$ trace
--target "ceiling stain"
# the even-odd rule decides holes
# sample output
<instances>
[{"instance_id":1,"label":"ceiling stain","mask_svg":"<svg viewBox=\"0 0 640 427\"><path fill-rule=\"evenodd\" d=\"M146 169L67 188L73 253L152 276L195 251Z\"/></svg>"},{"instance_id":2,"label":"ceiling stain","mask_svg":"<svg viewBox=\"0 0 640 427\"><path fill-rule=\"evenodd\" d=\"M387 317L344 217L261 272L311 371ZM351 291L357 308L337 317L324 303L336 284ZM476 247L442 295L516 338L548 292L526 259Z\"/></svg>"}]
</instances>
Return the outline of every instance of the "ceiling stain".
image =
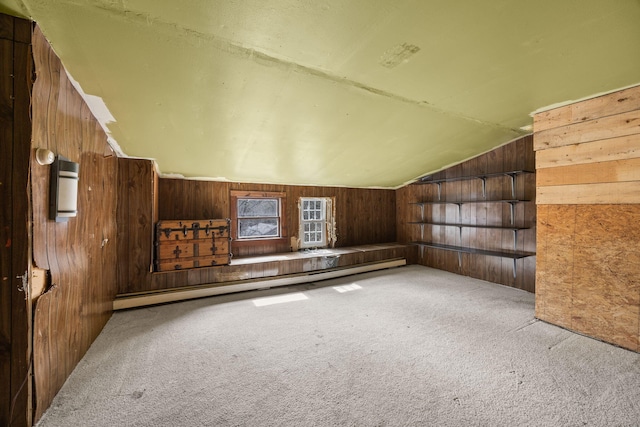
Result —
<instances>
[{"instance_id":1,"label":"ceiling stain","mask_svg":"<svg viewBox=\"0 0 640 427\"><path fill-rule=\"evenodd\" d=\"M410 57L417 53L420 49L418 46L406 43L403 43L392 48L385 52L380 61L380 64L385 67L391 69L396 67L401 64L408 62Z\"/></svg>"}]
</instances>

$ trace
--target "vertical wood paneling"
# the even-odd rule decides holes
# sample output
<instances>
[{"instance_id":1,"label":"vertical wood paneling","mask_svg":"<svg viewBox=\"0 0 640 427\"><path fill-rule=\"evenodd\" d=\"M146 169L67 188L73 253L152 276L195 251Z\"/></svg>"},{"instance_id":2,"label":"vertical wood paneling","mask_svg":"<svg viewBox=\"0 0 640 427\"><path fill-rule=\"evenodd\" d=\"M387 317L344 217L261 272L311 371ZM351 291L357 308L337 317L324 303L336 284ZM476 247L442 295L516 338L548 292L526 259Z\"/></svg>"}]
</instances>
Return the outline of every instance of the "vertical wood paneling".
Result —
<instances>
[{"instance_id":1,"label":"vertical wood paneling","mask_svg":"<svg viewBox=\"0 0 640 427\"><path fill-rule=\"evenodd\" d=\"M33 88L32 102L33 118L33 146L46 148L80 163L78 203L78 216L65 223L56 223L47 219L49 175L49 169L31 160L33 233L33 255L36 266L50 270L52 286L39 297L34 308L34 351L35 417L36 421L47 408L57 392L111 315L112 302L116 292L116 259L117 241L116 218L116 181L118 164L107 144L107 137L69 81L63 67L40 32L37 28L32 39L37 79Z\"/></svg>"},{"instance_id":2,"label":"vertical wood paneling","mask_svg":"<svg viewBox=\"0 0 640 427\"><path fill-rule=\"evenodd\" d=\"M119 256L117 269L118 285L118 293L125 292L137 283L147 283L150 279L153 260L153 236L156 214L154 210L156 203L155 199L156 175L154 164L150 160L121 158L118 162L119 175L118 180L118 199L119 207L117 212L118 218Z\"/></svg>"},{"instance_id":3,"label":"vertical wood paneling","mask_svg":"<svg viewBox=\"0 0 640 427\"><path fill-rule=\"evenodd\" d=\"M417 261L421 264L534 292L535 286L535 257L518 260L516 264L516 278L513 277L513 259L463 253L460 257L454 252L422 247ZM416 209L398 207L398 241L404 243L421 240L435 243L491 250L514 249L514 236L512 231L486 228L462 228L462 235L457 227L423 225L424 233L420 234L420 226L409 223L421 220ZM526 136L475 158L433 175L432 179L465 177L519 170L533 171L535 164L532 136ZM459 210L457 204L425 205L425 219L439 223L459 223L482 226L511 226L510 208L508 204L486 202L482 203L464 203ZM507 176L487 177L484 195L481 178L441 183L441 199L448 201L474 201L512 199L511 179ZM535 202L521 202L515 205L514 225L529 228L518 232L515 249L536 252L535 229L536 217ZM397 204L425 201L438 201L436 184L412 184L397 190ZM516 178L515 197L521 200L533 200L535 196L535 174L521 174Z\"/></svg>"},{"instance_id":4,"label":"vertical wood paneling","mask_svg":"<svg viewBox=\"0 0 640 427\"><path fill-rule=\"evenodd\" d=\"M145 280L151 270L153 246L153 166L148 162L130 162L128 189L133 189L136 183L141 183L147 192L151 193L151 197L140 197L136 191L129 193L129 207L130 223L135 225L129 228L129 234L126 236L129 241L129 255L138 262L129 264L129 272L127 276L130 281L136 282Z\"/></svg>"},{"instance_id":5,"label":"vertical wood paneling","mask_svg":"<svg viewBox=\"0 0 640 427\"><path fill-rule=\"evenodd\" d=\"M284 208L288 227L288 238L298 236L298 201L300 197L334 197L336 208L336 226L338 234L337 247L376 243L391 242L396 240L395 219L396 210L395 194L393 190L356 189L349 188L274 185L216 182L161 178L159 182L159 218L163 220L188 218L192 219L227 218L231 216L229 203L231 190L254 191L269 191L286 193L287 204ZM272 253L290 250L290 242L286 244L261 253ZM176 203L186 197L190 203ZM197 193L201 196L197 198L187 195ZM237 253L238 256L250 255L247 253Z\"/></svg>"},{"instance_id":6,"label":"vertical wood paneling","mask_svg":"<svg viewBox=\"0 0 640 427\"><path fill-rule=\"evenodd\" d=\"M408 185L396 190L396 218L420 218L420 207L416 205L411 204L422 198L419 191L422 187L418 186L412 186ZM420 235L421 231L420 227L410 224L405 221L396 221L397 232L396 233L398 242L410 242L425 239ZM419 248L415 247L409 254L407 261L408 264L413 264L418 262Z\"/></svg>"},{"instance_id":7,"label":"vertical wood paneling","mask_svg":"<svg viewBox=\"0 0 640 427\"><path fill-rule=\"evenodd\" d=\"M118 289L118 293L122 293L122 291L127 289L129 270L129 263L134 262L128 254L129 243L128 242L129 228L136 225L129 222L129 198L128 183L130 183L128 162L124 162L123 159L118 159L117 199L117 210L116 214L117 224L117 246L118 260L116 268L116 273Z\"/></svg>"},{"instance_id":8,"label":"vertical wood paneling","mask_svg":"<svg viewBox=\"0 0 640 427\"><path fill-rule=\"evenodd\" d=\"M237 247L234 251L235 257L285 252L291 251L291 237L298 237L298 201L300 197L329 197L335 199L337 239L336 247L341 247L392 242L396 240L396 198L394 190L359 189L332 187L295 186L220 182L156 178L157 186L157 216L158 220L225 218L231 217L230 194L231 190L267 192L282 192L286 194L286 204L283 208L288 230L286 240L277 244L266 243L257 247ZM153 233L140 229L146 227L148 218L152 210L153 198L150 194L153 183L148 183L147 176L141 176L141 171L125 167L123 163L132 163L146 164L145 168L152 170L152 162L144 160L121 159L119 186L119 218L120 254L118 268L118 288L120 294L139 292L216 282L221 280L215 269L209 269L205 272L193 273L152 274L148 272L149 260L143 247L148 241L144 237ZM249 276L264 274L242 266L232 276L237 277L245 270ZM230 273L234 267L224 268L224 274ZM150 212L146 217L142 212Z\"/></svg>"},{"instance_id":9,"label":"vertical wood paneling","mask_svg":"<svg viewBox=\"0 0 640 427\"><path fill-rule=\"evenodd\" d=\"M538 204L538 248L536 286L541 290L536 296L536 316L540 319L640 352L640 280L638 274L640 262L640 209L638 163L640 137L640 86L622 91L536 115L534 136L539 177L537 182Z\"/></svg>"}]
</instances>

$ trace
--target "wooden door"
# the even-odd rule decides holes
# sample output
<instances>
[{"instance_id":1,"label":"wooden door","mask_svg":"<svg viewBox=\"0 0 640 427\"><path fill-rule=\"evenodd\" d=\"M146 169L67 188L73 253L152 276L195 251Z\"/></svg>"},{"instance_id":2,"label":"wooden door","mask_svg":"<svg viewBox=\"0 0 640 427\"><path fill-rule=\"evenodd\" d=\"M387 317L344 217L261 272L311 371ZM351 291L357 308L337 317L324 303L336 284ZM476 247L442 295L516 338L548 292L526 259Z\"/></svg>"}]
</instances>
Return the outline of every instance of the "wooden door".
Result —
<instances>
[{"instance_id":1,"label":"wooden door","mask_svg":"<svg viewBox=\"0 0 640 427\"><path fill-rule=\"evenodd\" d=\"M30 52L31 24L27 21L0 14L0 425L25 426L31 424L30 338L31 324L31 305L28 297L29 255L30 238L28 233L29 213L29 173L31 129L29 114L31 83L32 57Z\"/></svg>"}]
</instances>

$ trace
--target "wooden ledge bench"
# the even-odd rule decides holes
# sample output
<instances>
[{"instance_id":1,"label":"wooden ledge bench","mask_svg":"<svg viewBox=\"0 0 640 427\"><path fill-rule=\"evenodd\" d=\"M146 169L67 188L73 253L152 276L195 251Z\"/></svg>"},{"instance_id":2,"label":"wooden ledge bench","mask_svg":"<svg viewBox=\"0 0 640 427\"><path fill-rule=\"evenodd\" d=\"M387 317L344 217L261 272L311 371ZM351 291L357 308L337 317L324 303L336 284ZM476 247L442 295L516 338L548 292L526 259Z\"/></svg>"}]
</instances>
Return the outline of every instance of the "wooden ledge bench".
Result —
<instances>
[{"instance_id":1,"label":"wooden ledge bench","mask_svg":"<svg viewBox=\"0 0 640 427\"><path fill-rule=\"evenodd\" d=\"M324 249L283 253L236 258L232 259L230 264L223 266L153 273L154 277L173 281L183 279L188 286L180 286L142 293L118 295L114 301L113 310L124 309L235 292L310 282L399 266L407 264L408 252L416 248L409 245L394 243L387 243L328 249Z\"/></svg>"}]
</instances>

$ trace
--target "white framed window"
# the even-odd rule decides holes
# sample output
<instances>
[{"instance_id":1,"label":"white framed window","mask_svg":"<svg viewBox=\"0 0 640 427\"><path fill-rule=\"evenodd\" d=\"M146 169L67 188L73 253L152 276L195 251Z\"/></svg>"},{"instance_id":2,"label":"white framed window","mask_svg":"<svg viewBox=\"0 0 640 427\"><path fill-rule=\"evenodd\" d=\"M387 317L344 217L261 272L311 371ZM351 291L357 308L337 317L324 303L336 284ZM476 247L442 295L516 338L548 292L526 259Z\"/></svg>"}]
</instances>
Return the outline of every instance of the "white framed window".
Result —
<instances>
[{"instance_id":1,"label":"white framed window","mask_svg":"<svg viewBox=\"0 0 640 427\"><path fill-rule=\"evenodd\" d=\"M286 222L284 214L284 206L286 206L286 194L281 192L259 192L253 191L231 190L230 195L232 225L231 230L233 246L258 246L277 241L284 241L286 237Z\"/></svg>"},{"instance_id":2,"label":"white framed window","mask_svg":"<svg viewBox=\"0 0 640 427\"><path fill-rule=\"evenodd\" d=\"M251 239L278 238L281 236L280 229L280 200L277 198L249 198L237 197L237 239Z\"/></svg>"},{"instance_id":3,"label":"white framed window","mask_svg":"<svg viewBox=\"0 0 640 427\"><path fill-rule=\"evenodd\" d=\"M322 247L327 245L327 234L326 225L327 227L326 215L327 207L326 198L300 198L300 248Z\"/></svg>"}]
</instances>

